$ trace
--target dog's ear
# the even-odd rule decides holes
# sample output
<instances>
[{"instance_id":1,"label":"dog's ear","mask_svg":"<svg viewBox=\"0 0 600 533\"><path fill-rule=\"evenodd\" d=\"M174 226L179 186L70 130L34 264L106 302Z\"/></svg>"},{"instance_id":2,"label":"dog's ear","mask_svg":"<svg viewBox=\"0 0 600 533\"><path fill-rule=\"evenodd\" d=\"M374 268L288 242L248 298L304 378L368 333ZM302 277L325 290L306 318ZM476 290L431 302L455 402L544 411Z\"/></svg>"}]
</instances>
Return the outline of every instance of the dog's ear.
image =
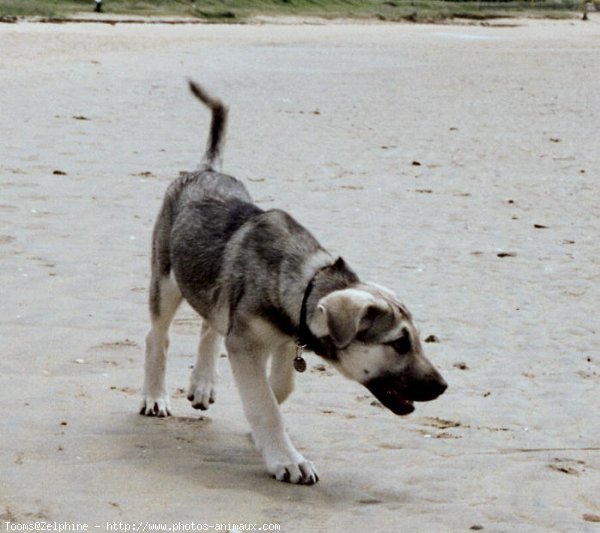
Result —
<instances>
[{"instance_id":1,"label":"dog's ear","mask_svg":"<svg viewBox=\"0 0 600 533\"><path fill-rule=\"evenodd\" d=\"M367 331L375 324L381 321L390 311L386 303L377 299L371 294L364 291L352 289L347 289L332 293L321 299L310 322L310 329L319 337L329 335L337 348L342 349L348 346L355 338L359 332Z\"/></svg>"}]
</instances>

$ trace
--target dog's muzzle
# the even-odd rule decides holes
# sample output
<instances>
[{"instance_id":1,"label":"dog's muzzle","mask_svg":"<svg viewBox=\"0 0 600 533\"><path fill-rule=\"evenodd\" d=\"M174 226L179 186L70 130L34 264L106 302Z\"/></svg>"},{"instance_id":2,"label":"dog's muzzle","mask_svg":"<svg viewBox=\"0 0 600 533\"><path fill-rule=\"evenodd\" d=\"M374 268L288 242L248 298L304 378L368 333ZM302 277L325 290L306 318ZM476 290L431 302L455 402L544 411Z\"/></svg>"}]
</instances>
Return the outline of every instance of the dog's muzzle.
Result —
<instances>
[{"instance_id":1,"label":"dog's muzzle","mask_svg":"<svg viewBox=\"0 0 600 533\"><path fill-rule=\"evenodd\" d=\"M441 395L447 388L447 382L438 374L408 385L407 385L404 379L400 379L392 375L372 379L364 384L367 389L387 408L397 415L407 415L414 411L414 401L429 401L434 399Z\"/></svg>"}]
</instances>

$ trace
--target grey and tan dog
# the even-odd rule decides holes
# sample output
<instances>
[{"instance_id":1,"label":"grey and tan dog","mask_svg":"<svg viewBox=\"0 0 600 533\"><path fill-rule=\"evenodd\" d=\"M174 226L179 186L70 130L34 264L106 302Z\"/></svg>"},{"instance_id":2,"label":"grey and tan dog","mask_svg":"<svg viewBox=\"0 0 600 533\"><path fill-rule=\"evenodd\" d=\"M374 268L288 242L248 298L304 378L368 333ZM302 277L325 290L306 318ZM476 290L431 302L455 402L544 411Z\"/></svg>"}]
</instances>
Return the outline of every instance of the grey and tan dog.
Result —
<instances>
[{"instance_id":1,"label":"grey and tan dog","mask_svg":"<svg viewBox=\"0 0 600 533\"><path fill-rule=\"evenodd\" d=\"M227 115L227 107L190 81L191 92L213 112L207 148L199 170L182 175L169 186L153 232L150 298L151 328L146 339L145 377L141 415L165 417L171 414L165 378L169 326L178 307L184 297L203 319L196 363L192 372L188 396L194 408L206 409L214 402L217 377L216 362L223 338L256 447L262 452L268 471L278 480L311 485L319 480L314 466L297 451L287 434L278 405L291 394L298 346L303 346L327 360L345 376L367 387L383 405L399 416L414 411L413 401L429 401L441 395L448 385L424 355L419 337L409 312L388 289L362 282L341 258L334 259L307 230L286 212L276 209L264 211L255 205L241 181L219 172Z\"/></svg>"}]
</instances>

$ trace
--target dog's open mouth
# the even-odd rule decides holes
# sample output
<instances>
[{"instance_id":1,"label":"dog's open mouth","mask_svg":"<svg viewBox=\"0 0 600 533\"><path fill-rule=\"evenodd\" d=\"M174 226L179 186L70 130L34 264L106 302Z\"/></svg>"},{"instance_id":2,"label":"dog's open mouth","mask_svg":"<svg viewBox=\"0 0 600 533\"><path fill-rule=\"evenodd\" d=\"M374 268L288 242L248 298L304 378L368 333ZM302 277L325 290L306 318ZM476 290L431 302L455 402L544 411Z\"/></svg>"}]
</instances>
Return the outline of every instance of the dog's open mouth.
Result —
<instances>
[{"instance_id":1,"label":"dog's open mouth","mask_svg":"<svg viewBox=\"0 0 600 533\"><path fill-rule=\"evenodd\" d=\"M412 413L415 409L413 401L410 400L401 394L395 386L393 382L387 379L376 379L364 384L374 396L387 408L397 415L406 415Z\"/></svg>"}]
</instances>

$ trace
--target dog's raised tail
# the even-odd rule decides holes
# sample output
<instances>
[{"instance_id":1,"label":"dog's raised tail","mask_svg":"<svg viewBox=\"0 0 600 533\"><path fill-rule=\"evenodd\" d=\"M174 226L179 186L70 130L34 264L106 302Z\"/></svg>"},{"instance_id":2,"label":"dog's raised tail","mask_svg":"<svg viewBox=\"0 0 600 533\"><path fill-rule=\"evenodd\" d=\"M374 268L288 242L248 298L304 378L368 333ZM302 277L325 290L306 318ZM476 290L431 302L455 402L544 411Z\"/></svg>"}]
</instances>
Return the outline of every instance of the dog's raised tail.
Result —
<instances>
[{"instance_id":1,"label":"dog's raised tail","mask_svg":"<svg viewBox=\"0 0 600 533\"><path fill-rule=\"evenodd\" d=\"M192 93L211 110L212 116L210 130L205 152L200 165L200 170L215 170L220 171L222 163L222 152L224 143L228 108L218 99L213 97L209 94L199 85L193 81L189 79L189 86Z\"/></svg>"}]
</instances>

